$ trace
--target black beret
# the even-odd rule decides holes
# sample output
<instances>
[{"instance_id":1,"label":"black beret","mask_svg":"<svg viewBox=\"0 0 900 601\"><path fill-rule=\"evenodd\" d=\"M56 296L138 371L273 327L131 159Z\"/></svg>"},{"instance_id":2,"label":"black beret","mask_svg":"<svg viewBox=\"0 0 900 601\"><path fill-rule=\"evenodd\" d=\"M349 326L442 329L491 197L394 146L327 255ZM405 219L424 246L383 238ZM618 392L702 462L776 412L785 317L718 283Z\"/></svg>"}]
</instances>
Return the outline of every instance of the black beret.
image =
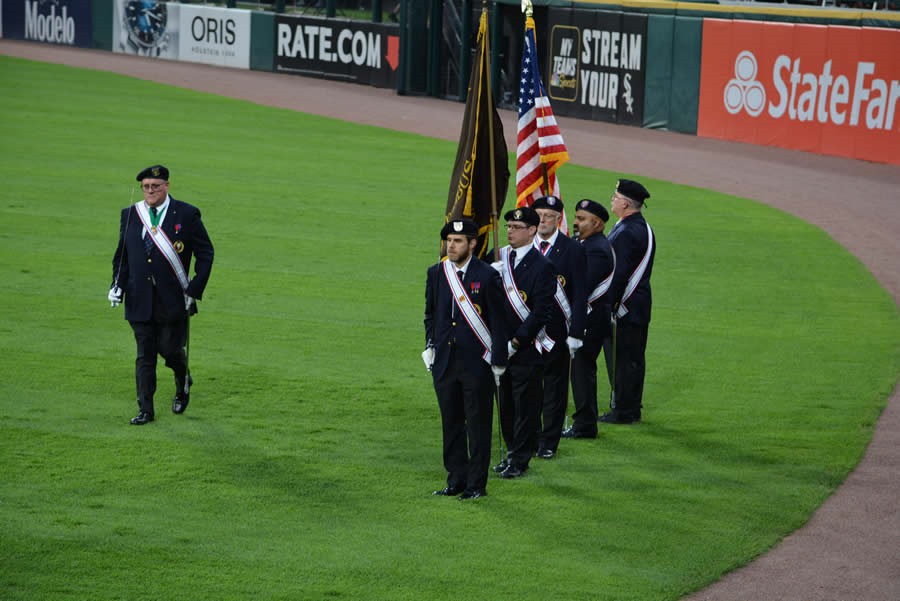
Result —
<instances>
[{"instance_id":1,"label":"black beret","mask_svg":"<svg viewBox=\"0 0 900 601\"><path fill-rule=\"evenodd\" d=\"M522 206L505 213L504 217L505 221L519 221L525 223L530 226L538 226L540 222L540 218L534 209L528 206Z\"/></svg>"},{"instance_id":2,"label":"black beret","mask_svg":"<svg viewBox=\"0 0 900 601\"><path fill-rule=\"evenodd\" d=\"M532 207L534 209L538 209L542 208L556 211L562 213L564 209L564 205L560 198L551 195L551 196L540 197L533 202Z\"/></svg>"},{"instance_id":3,"label":"black beret","mask_svg":"<svg viewBox=\"0 0 900 601\"><path fill-rule=\"evenodd\" d=\"M139 182L145 179L159 179L167 181L169 180L169 171L165 166L159 165L153 165L155 166L148 167L139 172L135 180Z\"/></svg>"},{"instance_id":4,"label":"black beret","mask_svg":"<svg viewBox=\"0 0 900 601\"><path fill-rule=\"evenodd\" d=\"M635 181L624 179L620 179L617 183L616 192L630 199L640 203L642 203L651 196L644 186Z\"/></svg>"},{"instance_id":5,"label":"black beret","mask_svg":"<svg viewBox=\"0 0 900 601\"><path fill-rule=\"evenodd\" d=\"M576 206L576 211L581 210L589 212L599 217L604 223L609 221L609 214L606 208L602 205L590 199L581 199Z\"/></svg>"},{"instance_id":6,"label":"black beret","mask_svg":"<svg viewBox=\"0 0 900 601\"><path fill-rule=\"evenodd\" d=\"M449 221L443 227L441 231L441 239L446 240L448 235L453 234L463 235L470 238L474 238L478 236L478 228L474 222L468 219L463 218Z\"/></svg>"}]
</instances>

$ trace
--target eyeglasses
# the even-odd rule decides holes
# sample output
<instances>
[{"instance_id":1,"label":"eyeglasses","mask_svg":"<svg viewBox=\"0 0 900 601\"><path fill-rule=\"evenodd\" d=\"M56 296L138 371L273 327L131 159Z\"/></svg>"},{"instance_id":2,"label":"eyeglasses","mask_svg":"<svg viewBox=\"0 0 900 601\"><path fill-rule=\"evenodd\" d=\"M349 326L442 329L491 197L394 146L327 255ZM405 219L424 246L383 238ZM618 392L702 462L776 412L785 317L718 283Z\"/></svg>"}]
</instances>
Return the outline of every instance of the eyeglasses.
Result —
<instances>
[{"instance_id":1,"label":"eyeglasses","mask_svg":"<svg viewBox=\"0 0 900 601\"><path fill-rule=\"evenodd\" d=\"M515 224L511 224L507 223L505 226L506 229L511 230L524 230L531 226Z\"/></svg>"},{"instance_id":2,"label":"eyeglasses","mask_svg":"<svg viewBox=\"0 0 900 601\"><path fill-rule=\"evenodd\" d=\"M627 198L618 194L619 193L614 193L611 197L611 201L620 200L624 202L628 202Z\"/></svg>"},{"instance_id":3,"label":"eyeglasses","mask_svg":"<svg viewBox=\"0 0 900 601\"><path fill-rule=\"evenodd\" d=\"M156 191L166 184L165 183L159 184L161 183L156 183L152 184L142 184L141 188L145 191Z\"/></svg>"}]
</instances>

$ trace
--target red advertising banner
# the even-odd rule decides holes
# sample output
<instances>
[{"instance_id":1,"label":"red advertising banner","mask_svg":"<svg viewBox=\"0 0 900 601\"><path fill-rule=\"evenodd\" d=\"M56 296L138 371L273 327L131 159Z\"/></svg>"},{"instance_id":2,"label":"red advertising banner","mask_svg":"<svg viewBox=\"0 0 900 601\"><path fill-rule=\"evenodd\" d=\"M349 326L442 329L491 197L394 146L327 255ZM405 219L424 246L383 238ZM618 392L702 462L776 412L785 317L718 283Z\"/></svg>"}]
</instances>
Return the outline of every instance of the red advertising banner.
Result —
<instances>
[{"instance_id":1,"label":"red advertising banner","mask_svg":"<svg viewBox=\"0 0 900 601\"><path fill-rule=\"evenodd\" d=\"M900 29L889 29L704 19L698 126L697 135L895 164L900 164Z\"/></svg>"}]
</instances>

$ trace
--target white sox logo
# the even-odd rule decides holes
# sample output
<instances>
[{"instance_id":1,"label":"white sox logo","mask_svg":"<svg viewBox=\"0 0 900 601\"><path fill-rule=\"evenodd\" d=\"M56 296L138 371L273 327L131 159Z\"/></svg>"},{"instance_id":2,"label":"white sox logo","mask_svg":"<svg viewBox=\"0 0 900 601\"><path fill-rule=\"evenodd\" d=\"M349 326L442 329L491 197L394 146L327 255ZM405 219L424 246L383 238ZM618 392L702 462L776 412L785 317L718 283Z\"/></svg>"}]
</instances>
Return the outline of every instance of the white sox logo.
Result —
<instances>
[{"instance_id":1,"label":"white sox logo","mask_svg":"<svg viewBox=\"0 0 900 601\"><path fill-rule=\"evenodd\" d=\"M725 87L724 94L724 102L726 110L731 114L738 114L743 108L750 116L757 117L765 107L766 97L765 89L760 82L755 80L758 70L757 59L753 53L745 50L738 55L735 61L735 78L731 79Z\"/></svg>"}]
</instances>

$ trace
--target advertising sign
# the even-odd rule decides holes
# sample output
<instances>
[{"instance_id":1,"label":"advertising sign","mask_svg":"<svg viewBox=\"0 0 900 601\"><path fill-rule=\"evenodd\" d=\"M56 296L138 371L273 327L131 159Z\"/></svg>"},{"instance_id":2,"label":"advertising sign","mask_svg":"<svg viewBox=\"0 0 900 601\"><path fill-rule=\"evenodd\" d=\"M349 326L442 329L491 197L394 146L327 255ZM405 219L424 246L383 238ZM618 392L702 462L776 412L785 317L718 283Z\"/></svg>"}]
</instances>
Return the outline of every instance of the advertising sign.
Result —
<instances>
[{"instance_id":1,"label":"advertising sign","mask_svg":"<svg viewBox=\"0 0 900 601\"><path fill-rule=\"evenodd\" d=\"M900 164L900 115L897 110L900 99L900 30L888 29L704 19L698 126L698 135L896 164Z\"/></svg>"},{"instance_id":2,"label":"advertising sign","mask_svg":"<svg viewBox=\"0 0 900 601\"><path fill-rule=\"evenodd\" d=\"M92 22L91 3L81 0L3 0L2 11L3 36L7 38L28 40L56 44L92 47Z\"/></svg>"},{"instance_id":3,"label":"advertising sign","mask_svg":"<svg viewBox=\"0 0 900 601\"><path fill-rule=\"evenodd\" d=\"M179 48L179 14L183 5L152 0L115 0L113 14L113 50L117 52L170 59L177 59Z\"/></svg>"},{"instance_id":4,"label":"advertising sign","mask_svg":"<svg viewBox=\"0 0 900 601\"><path fill-rule=\"evenodd\" d=\"M247 10L235 10L186 4L180 6L178 60L212 64L246 69L250 68L250 44L251 12Z\"/></svg>"},{"instance_id":5,"label":"advertising sign","mask_svg":"<svg viewBox=\"0 0 900 601\"><path fill-rule=\"evenodd\" d=\"M640 126L643 118L647 17L643 15L601 11L550 9L548 23L548 48L545 52L538 48L539 54L547 57L545 83L556 114Z\"/></svg>"},{"instance_id":6,"label":"advertising sign","mask_svg":"<svg viewBox=\"0 0 900 601\"><path fill-rule=\"evenodd\" d=\"M275 71L286 72L359 82L383 88L396 87L399 58L399 29L397 25L278 15L275 20Z\"/></svg>"}]
</instances>

